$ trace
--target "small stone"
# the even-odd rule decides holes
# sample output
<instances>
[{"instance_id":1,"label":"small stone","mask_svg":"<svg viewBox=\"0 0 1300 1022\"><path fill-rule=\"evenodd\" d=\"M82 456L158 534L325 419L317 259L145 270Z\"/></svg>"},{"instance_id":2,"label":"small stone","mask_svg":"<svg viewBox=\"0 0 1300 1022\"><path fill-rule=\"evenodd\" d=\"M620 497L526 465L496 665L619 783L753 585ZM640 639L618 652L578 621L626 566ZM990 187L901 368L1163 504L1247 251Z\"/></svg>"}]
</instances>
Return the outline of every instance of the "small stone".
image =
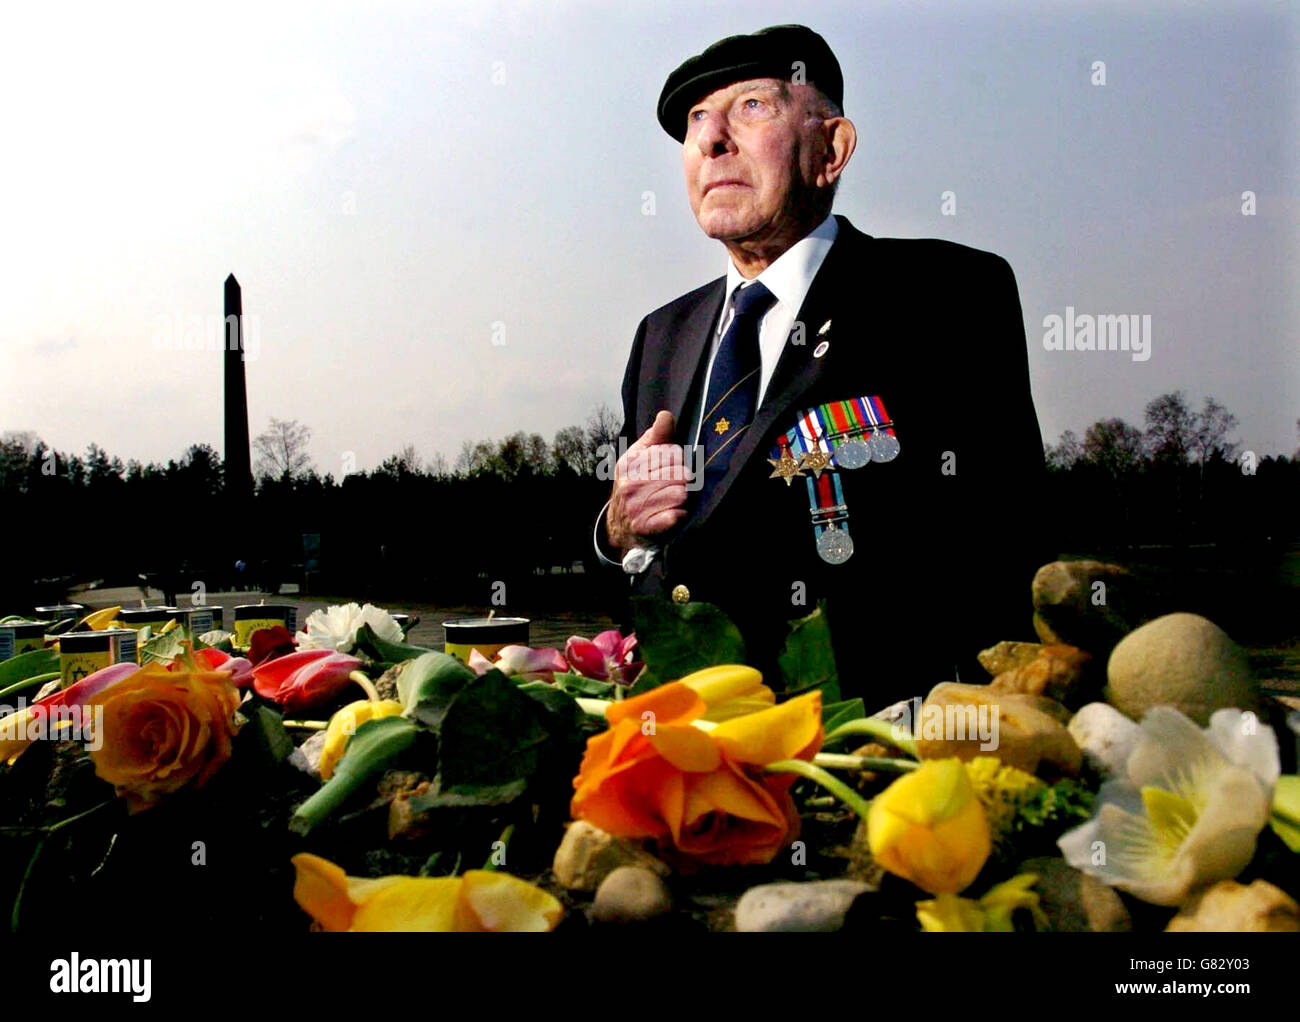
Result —
<instances>
[{"instance_id":1,"label":"small stone","mask_svg":"<svg viewBox=\"0 0 1300 1022\"><path fill-rule=\"evenodd\" d=\"M870 885L856 881L839 879L801 883L785 882L760 885L747 890L735 907L735 930L742 932L829 932L841 929L847 913L857 896L874 890Z\"/></svg>"},{"instance_id":2,"label":"small stone","mask_svg":"<svg viewBox=\"0 0 1300 1022\"><path fill-rule=\"evenodd\" d=\"M668 914L673 906L671 896L662 878L654 872L641 866L623 866L612 871L600 884L597 890L592 910L592 918L599 922L612 923L631 923L646 922Z\"/></svg>"},{"instance_id":3,"label":"small stone","mask_svg":"<svg viewBox=\"0 0 1300 1022\"><path fill-rule=\"evenodd\" d=\"M406 663L399 663L388 669L374 682L376 690L380 698L400 701L397 685L397 679Z\"/></svg>"},{"instance_id":4,"label":"small stone","mask_svg":"<svg viewBox=\"0 0 1300 1022\"><path fill-rule=\"evenodd\" d=\"M623 866L641 866L660 876L668 876L671 871L669 866L637 845L618 838L583 820L578 820L570 824L556 852L552 868L558 883L572 890L593 891L615 870Z\"/></svg>"},{"instance_id":5,"label":"small stone","mask_svg":"<svg viewBox=\"0 0 1300 1022\"><path fill-rule=\"evenodd\" d=\"M1100 775L1126 775L1127 762L1140 734L1139 725L1107 703L1095 702L1083 706L1070 721L1068 730L1083 753L1085 762L1091 770Z\"/></svg>"},{"instance_id":6,"label":"small stone","mask_svg":"<svg viewBox=\"0 0 1300 1022\"><path fill-rule=\"evenodd\" d=\"M1034 578L1031 587L1037 634L1047 643L1067 643L1103 656L1142 619L1137 604L1137 585L1128 570L1118 565L1092 560L1052 562L1040 568Z\"/></svg>"},{"instance_id":7,"label":"small stone","mask_svg":"<svg viewBox=\"0 0 1300 1022\"><path fill-rule=\"evenodd\" d=\"M1248 886L1230 880L1220 881L1192 900L1166 926L1166 932L1300 932L1300 905L1285 892L1266 881L1257 879Z\"/></svg>"},{"instance_id":8,"label":"small stone","mask_svg":"<svg viewBox=\"0 0 1300 1022\"><path fill-rule=\"evenodd\" d=\"M288 758L289 763L312 777L319 778L320 774L320 765L326 734L324 730L315 732L293 751Z\"/></svg>"},{"instance_id":9,"label":"small stone","mask_svg":"<svg viewBox=\"0 0 1300 1022\"><path fill-rule=\"evenodd\" d=\"M1041 857L1024 861L1019 868L1018 873L1034 873L1039 878L1032 889L1039 894L1041 907L1048 919L1052 932L1127 932L1132 930L1132 920L1117 892L1102 882L1073 868L1061 858Z\"/></svg>"},{"instance_id":10,"label":"small stone","mask_svg":"<svg viewBox=\"0 0 1300 1022\"><path fill-rule=\"evenodd\" d=\"M420 781L414 788L395 792L388 806L388 836L390 840L421 837L431 829L433 809L421 808L419 803L412 804L412 798L426 794L431 788L430 781Z\"/></svg>"},{"instance_id":11,"label":"small stone","mask_svg":"<svg viewBox=\"0 0 1300 1022\"><path fill-rule=\"evenodd\" d=\"M1000 691L991 687L945 682L935 686L921 706L920 718L914 725L920 759L939 759L955 756L966 761L982 755L999 757L1003 763L1036 774L1042 766L1047 774L1077 775L1082 764L1082 753L1065 726L1071 716L1068 709L1053 700L1040 696Z\"/></svg>"},{"instance_id":12,"label":"small stone","mask_svg":"<svg viewBox=\"0 0 1300 1022\"><path fill-rule=\"evenodd\" d=\"M1088 665L1092 658L1090 654L1076 647L1062 644L1034 646L1038 651L1036 657L1019 667L1012 668L997 675L991 685L996 690L1045 696L1067 705L1077 705L1083 702L1082 694L1088 683Z\"/></svg>"},{"instance_id":13,"label":"small stone","mask_svg":"<svg viewBox=\"0 0 1300 1022\"><path fill-rule=\"evenodd\" d=\"M1202 616L1178 612L1155 619L1127 635L1111 653L1107 669L1106 701L1134 720L1140 721L1147 710L1156 705L1172 705L1205 728L1212 713L1220 708L1258 709L1258 690L1252 676L1246 654L1222 629Z\"/></svg>"},{"instance_id":14,"label":"small stone","mask_svg":"<svg viewBox=\"0 0 1300 1022\"><path fill-rule=\"evenodd\" d=\"M1036 658L1044 647L1043 643L1033 643L1017 641L1002 641L978 654L977 659L991 677L1026 666Z\"/></svg>"}]
</instances>

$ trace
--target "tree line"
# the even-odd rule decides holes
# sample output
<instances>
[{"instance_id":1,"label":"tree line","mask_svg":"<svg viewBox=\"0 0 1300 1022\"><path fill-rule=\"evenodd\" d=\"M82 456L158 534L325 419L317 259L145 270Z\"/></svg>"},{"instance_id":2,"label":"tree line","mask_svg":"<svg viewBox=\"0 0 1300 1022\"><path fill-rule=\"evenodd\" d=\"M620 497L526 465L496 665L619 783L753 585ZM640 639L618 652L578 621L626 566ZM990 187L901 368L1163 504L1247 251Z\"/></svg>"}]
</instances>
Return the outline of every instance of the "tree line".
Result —
<instances>
[{"instance_id":1,"label":"tree line","mask_svg":"<svg viewBox=\"0 0 1300 1022\"><path fill-rule=\"evenodd\" d=\"M553 606L613 608L621 597L618 573L597 570L591 528L610 486L597 470L606 445L616 441L621 422L603 405L582 424L560 429L550 441L535 433L517 432L499 439L467 442L450 462L440 453L425 461L410 443L371 470L320 475L307 452L312 430L299 422L275 420L253 442L256 487L247 507L234 504L225 490L221 457L211 445L195 444L167 463L124 462L93 443L84 456L55 451L32 433L8 433L0 437L0 495L13 528L0 589L0 607L21 611L35 601L57 601L68 583L102 580L105 585L137 584L142 574L169 593L187 594L198 581L210 590L303 581L323 595L504 608L554 598ZM1176 391L1148 402L1141 427L1113 418L1092 423L1080 438L1069 429L1044 449L1048 468L1044 494L1024 493L1021 514L1036 515L1059 552L1210 543L1236 548L1295 539L1300 488L1300 455L1257 457L1233 439L1237 419L1211 397L1197 411Z\"/></svg>"},{"instance_id":2,"label":"tree line","mask_svg":"<svg viewBox=\"0 0 1300 1022\"><path fill-rule=\"evenodd\" d=\"M1097 421L1088 427L1081 438L1067 429L1055 445L1045 445L1049 507L1056 509L1048 527L1054 530L1063 549L1131 549L1137 546L1207 544L1244 548L1279 544L1295 538L1299 531L1295 510L1300 493L1300 447L1290 456L1264 456L1233 439L1238 419L1212 396L1197 411L1179 390L1156 397L1145 405L1143 425L1137 426L1115 417Z\"/></svg>"}]
</instances>

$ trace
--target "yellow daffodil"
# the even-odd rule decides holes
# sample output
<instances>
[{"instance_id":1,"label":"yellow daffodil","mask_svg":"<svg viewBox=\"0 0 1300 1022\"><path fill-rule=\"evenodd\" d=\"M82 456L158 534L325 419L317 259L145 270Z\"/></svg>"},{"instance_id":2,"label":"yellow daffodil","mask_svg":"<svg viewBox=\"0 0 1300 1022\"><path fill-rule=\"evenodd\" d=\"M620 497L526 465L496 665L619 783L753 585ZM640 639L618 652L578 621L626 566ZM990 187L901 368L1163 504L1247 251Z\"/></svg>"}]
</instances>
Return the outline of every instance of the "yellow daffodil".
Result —
<instances>
[{"instance_id":1,"label":"yellow daffodil","mask_svg":"<svg viewBox=\"0 0 1300 1022\"><path fill-rule=\"evenodd\" d=\"M1181 905L1194 889L1236 876L1254 857L1257 835L1269 821L1272 793L1280 772L1278 744L1272 729L1258 721L1254 715L1230 708L1217 711L1204 731L1176 709L1160 706L1146 712L1136 744L1127 761L1127 776L1116 777L1101 787L1093 819L1061 836L1058 844L1070 865L1155 905Z\"/></svg>"},{"instance_id":2,"label":"yellow daffodil","mask_svg":"<svg viewBox=\"0 0 1300 1022\"><path fill-rule=\"evenodd\" d=\"M1045 929L1048 924L1046 917L1039 906L1039 895L1028 890L1038 879L1037 874L1021 874L992 888L978 900L964 898L951 894L941 894L935 899L917 903L917 917L925 932L1013 932L1012 914L1018 909L1030 910L1038 929Z\"/></svg>"},{"instance_id":3,"label":"yellow daffodil","mask_svg":"<svg viewBox=\"0 0 1300 1022\"><path fill-rule=\"evenodd\" d=\"M472 870L458 877L426 877L392 876L368 879L347 876L340 866L314 855L302 852L291 859L297 871L294 899L326 932L544 932L553 929L564 913L561 904L545 891L503 872Z\"/></svg>"},{"instance_id":4,"label":"yellow daffodil","mask_svg":"<svg viewBox=\"0 0 1300 1022\"><path fill-rule=\"evenodd\" d=\"M400 715L403 711L403 704L393 700L359 700L340 709L332 716L328 724L320 761L319 770L322 780L328 780L332 777L335 767L344 754L348 742L358 727L369 720Z\"/></svg>"},{"instance_id":5,"label":"yellow daffodil","mask_svg":"<svg viewBox=\"0 0 1300 1022\"><path fill-rule=\"evenodd\" d=\"M971 884L993 850L987 818L961 760L953 759L925 761L918 769L900 777L872 802L868 818L868 842L872 856L882 867L935 894L955 894Z\"/></svg>"}]
</instances>

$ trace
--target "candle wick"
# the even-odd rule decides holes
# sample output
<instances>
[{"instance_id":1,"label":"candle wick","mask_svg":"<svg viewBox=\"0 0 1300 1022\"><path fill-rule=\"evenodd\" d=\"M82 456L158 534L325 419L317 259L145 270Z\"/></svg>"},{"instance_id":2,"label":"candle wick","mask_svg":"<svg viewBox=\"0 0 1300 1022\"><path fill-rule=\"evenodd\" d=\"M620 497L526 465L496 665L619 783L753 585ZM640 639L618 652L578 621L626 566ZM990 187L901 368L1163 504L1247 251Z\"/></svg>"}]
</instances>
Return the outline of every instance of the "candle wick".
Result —
<instances>
[{"instance_id":1,"label":"candle wick","mask_svg":"<svg viewBox=\"0 0 1300 1022\"><path fill-rule=\"evenodd\" d=\"M495 613L495 607L489 611L488 619L489 623L493 618Z\"/></svg>"}]
</instances>

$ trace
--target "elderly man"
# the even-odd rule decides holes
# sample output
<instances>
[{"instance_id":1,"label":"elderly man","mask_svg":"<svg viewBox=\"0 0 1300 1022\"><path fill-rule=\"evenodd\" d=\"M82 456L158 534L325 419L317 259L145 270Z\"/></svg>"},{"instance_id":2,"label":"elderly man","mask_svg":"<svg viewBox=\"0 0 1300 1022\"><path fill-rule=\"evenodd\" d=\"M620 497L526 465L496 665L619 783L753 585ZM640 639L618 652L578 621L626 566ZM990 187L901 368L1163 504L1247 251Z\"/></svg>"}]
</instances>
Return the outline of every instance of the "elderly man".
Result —
<instances>
[{"instance_id":1,"label":"elderly man","mask_svg":"<svg viewBox=\"0 0 1300 1022\"><path fill-rule=\"evenodd\" d=\"M624 443L610 500L597 527L597 549L630 576L632 592L717 603L741 626L751 663L772 674L790 622L825 601L842 691L877 706L924 691L939 680L983 681L973 654L1000 639L1027 637L1029 582L1042 554L1032 539L1044 452L1029 385L1023 323L1014 274L999 256L942 241L872 238L831 213L835 190L857 146L857 130L841 111L843 84L839 64L823 38L803 26L780 26L721 40L671 73L658 100L658 122L681 147L688 199L700 228L728 250L726 274L645 316L636 334L623 383Z\"/></svg>"}]
</instances>

